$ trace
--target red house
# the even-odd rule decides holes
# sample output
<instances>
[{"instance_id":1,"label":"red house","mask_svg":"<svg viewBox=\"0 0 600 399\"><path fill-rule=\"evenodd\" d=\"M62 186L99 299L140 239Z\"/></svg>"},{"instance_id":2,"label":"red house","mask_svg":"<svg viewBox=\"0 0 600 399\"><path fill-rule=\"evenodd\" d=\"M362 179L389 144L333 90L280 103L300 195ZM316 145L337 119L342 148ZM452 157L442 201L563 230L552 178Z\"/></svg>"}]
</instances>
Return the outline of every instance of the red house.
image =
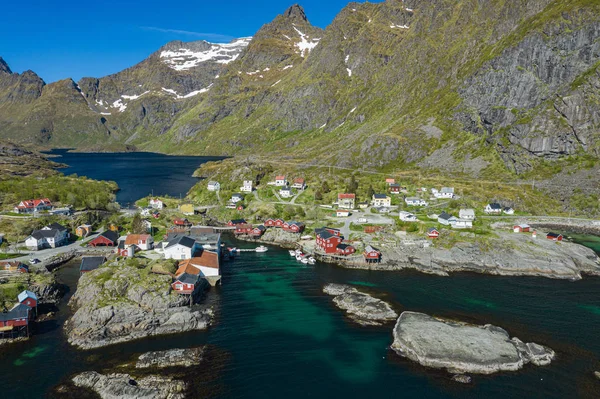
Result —
<instances>
[{"instance_id":1,"label":"red house","mask_svg":"<svg viewBox=\"0 0 600 399\"><path fill-rule=\"evenodd\" d=\"M9 261L7 262L0 262L0 270L8 271L13 272L28 273L29 271L28 266L18 261Z\"/></svg>"},{"instance_id":2,"label":"red house","mask_svg":"<svg viewBox=\"0 0 600 399\"><path fill-rule=\"evenodd\" d=\"M180 294L190 295L193 294L198 284L199 277L200 276L186 273L183 273L175 279L175 280L171 285L173 290L174 290Z\"/></svg>"},{"instance_id":3,"label":"red house","mask_svg":"<svg viewBox=\"0 0 600 399\"><path fill-rule=\"evenodd\" d=\"M373 247L369 245L365 249L363 253L364 258L367 263L379 263L381 260L381 253L378 249Z\"/></svg>"},{"instance_id":4,"label":"red house","mask_svg":"<svg viewBox=\"0 0 600 399\"><path fill-rule=\"evenodd\" d=\"M233 219L228 222L228 226L232 227L235 226L240 225L244 225L248 223L244 220L246 219Z\"/></svg>"},{"instance_id":5,"label":"red house","mask_svg":"<svg viewBox=\"0 0 600 399\"><path fill-rule=\"evenodd\" d=\"M88 243L88 246L96 247L105 246L112 246L112 247L116 246L119 237L118 233L114 231L109 230L104 232L94 239Z\"/></svg>"},{"instance_id":6,"label":"red house","mask_svg":"<svg viewBox=\"0 0 600 399\"><path fill-rule=\"evenodd\" d=\"M249 224L239 224L235 226L235 229L234 234L237 235L243 235L250 234L253 230L253 226Z\"/></svg>"},{"instance_id":7,"label":"red house","mask_svg":"<svg viewBox=\"0 0 600 399\"><path fill-rule=\"evenodd\" d=\"M183 227L187 227L192 225L192 223L188 221L188 219L181 218L177 218L173 220L174 225L177 226Z\"/></svg>"},{"instance_id":8,"label":"red house","mask_svg":"<svg viewBox=\"0 0 600 399\"><path fill-rule=\"evenodd\" d=\"M256 227L255 227L251 230L249 234L252 236L256 237L260 237L264 234L266 230L265 226L261 225L260 225Z\"/></svg>"},{"instance_id":9,"label":"red house","mask_svg":"<svg viewBox=\"0 0 600 399\"><path fill-rule=\"evenodd\" d=\"M28 306L29 308L33 308L37 307L38 302L38 298L36 294L30 291L26 290L24 290L18 295L18 299L19 303Z\"/></svg>"},{"instance_id":10,"label":"red house","mask_svg":"<svg viewBox=\"0 0 600 399\"><path fill-rule=\"evenodd\" d=\"M31 308L24 304L18 303L12 309L7 312L0 312L0 333L3 337L6 336L10 337L15 336L15 334L23 333L28 334L28 328L29 320L32 318L33 312L31 312Z\"/></svg>"},{"instance_id":11,"label":"red house","mask_svg":"<svg viewBox=\"0 0 600 399\"><path fill-rule=\"evenodd\" d=\"M52 210L52 205L51 201L47 198L38 199L23 200L14 208L16 213L32 213L41 211Z\"/></svg>"},{"instance_id":12,"label":"red house","mask_svg":"<svg viewBox=\"0 0 600 399\"><path fill-rule=\"evenodd\" d=\"M521 225L517 225L513 226L513 231L516 233L526 232L530 232L530 226L526 224L519 224Z\"/></svg>"},{"instance_id":13,"label":"red house","mask_svg":"<svg viewBox=\"0 0 600 399\"><path fill-rule=\"evenodd\" d=\"M332 254L336 253L336 248L343 242L343 237L335 235L324 229L320 229L316 234L316 245L320 248L327 254Z\"/></svg>"},{"instance_id":14,"label":"red house","mask_svg":"<svg viewBox=\"0 0 600 399\"><path fill-rule=\"evenodd\" d=\"M550 240L557 241L563 241L563 236L560 234L550 232L550 233L547 234L546 238Z\"/></svg>"},{"instance_id":15,"label":"red house","mask_svg":"<svg viewBox=\"0 0 600 399\"><path fill-rule=\"evenodd\" d=\"M304 231L305 227L304 223L293 221L289 222L285 222L283 226L283 230L286 231L294 233L300 233Z\"/></svg>"},{"instance_id":16,"label":"red house","mask_svg":"<svg viewBox=\"0 0 600 399\"><path fill-rule=\"evenodd\" d=\"M438 230L434 228L430 228L428 231L428 238L434 239L439 237L440 234Z\"/></svg>"},{"instance_id":17,"label":"red house","mask_svg":"<svg viewBox=\"0 0 600 399\"><path fill-rule=\"evenodd\" d=\"M391 194L399 194L401 189L401 186L398 184L394 183L389 185L389 189Z\"/></svg>"},{"instance_id":18,"label":"red house","mask_svg":"<svg viewBox=\"0 0 600 399\"><path fill-rule=\"evenodd\" d=\"M345 256L350 255L356 252L356 250L352 245L348 244L340 243L335 249L336 254Z\"/></svg>"},{"instance_id":19,"label":"red house","mask_svg":"<svg viewBox=\"0 0 600 399\"><path fill-rule=\"evenodd\" d=\"M394 184L395 184L395 179L393 178L386 178L385 182L389 185Z\"/></svg>"}]
</instances>

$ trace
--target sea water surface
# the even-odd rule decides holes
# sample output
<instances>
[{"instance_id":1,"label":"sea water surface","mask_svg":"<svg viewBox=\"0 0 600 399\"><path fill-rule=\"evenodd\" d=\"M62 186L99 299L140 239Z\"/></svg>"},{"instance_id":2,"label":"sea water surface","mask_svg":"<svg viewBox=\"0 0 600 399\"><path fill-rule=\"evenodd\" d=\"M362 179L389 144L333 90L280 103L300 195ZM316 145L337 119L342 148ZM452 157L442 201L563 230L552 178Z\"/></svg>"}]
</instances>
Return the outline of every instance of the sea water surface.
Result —
<instances>
[{"instance_id":1,"label":"sea water surface","mask_svg":"<svg viewBox=\"0 0 600 399\"><path fill-rule=\"evenodd\" d=\"M43 323L29 342L0 348L0 383L6 396L12 398L42 398L75 373L90 370L104 371L129 360L135 355L147 351L209 344L213 354L207 362L193 370L190 397L217 398L356 398L375 397L438 398L557 398L598 397L600 382L593 377L593 371L600 368L600 293L600 279L588 277L576 282L540 278L487 276L463 273L448 277L430 276L418 273L348 270L327 264L304 265L294 260L285 250L270 246L267 254L245 253L233 261L224 263L222 286L210 289L205 300L217 310L215 324L207 331L151 338L92 351L78 351L69 346L61 329L69 313L66 300L61 303L55 320ZM447 373L424 368L400 357L390 350L393 324L382 327L361 327L348 320L322 291L324 284L332 282L352 284L392 303L397 310L411 310L483 324L490 323L504 327L514 336L550 346L557 351L557 359L548 367L526 366L523 371L487 376L474 376L474 384L466 385L451 382ZM78 275L75 261L59 270L59 278L74 290Z\"/></svg>"},{"instance_id":2,"label":"sea water surface","mask_svg":"<svg viewBox=\"0 0 600 399\"><path fill-rule=\"evenodd\" d=\"M222 160L224 157L174 156L155 153L140 152L122 153L87 153L71 152L67 149L55 149L47 153L56 157L52 159L57 162L67 164L68 167L59 170L66 175L75 174L98 180L111 180L116 182L120 189L117 194L117 201L123 206L127 206L148 195L166 195L174 197L185 197L188 191L199 179L191 176L200 165L209 161Z\"/></svg>"}]
</instances>

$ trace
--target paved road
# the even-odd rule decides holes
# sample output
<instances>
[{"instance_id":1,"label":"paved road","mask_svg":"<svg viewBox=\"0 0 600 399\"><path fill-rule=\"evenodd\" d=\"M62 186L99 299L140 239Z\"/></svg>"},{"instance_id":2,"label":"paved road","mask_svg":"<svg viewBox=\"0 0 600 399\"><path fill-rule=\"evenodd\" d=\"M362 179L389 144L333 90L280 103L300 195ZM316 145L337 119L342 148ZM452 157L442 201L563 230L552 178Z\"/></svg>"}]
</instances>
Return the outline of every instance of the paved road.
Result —
<instances>
[{"instance_id":1,"label":"paved road","mask_svg":"<svg viewBox=\"0 0 600 399\"><path fill-rule=\"evenodd\" d=\"M386 225L390 225L394 224L394 220L387 216L382 214L371 213L371 207L362 211L355 211L348 217L344 219L344 226L340 230L344 237L349 238L351 232L350 228L350 224L353 223L358 224L358 219L363 218L368 219L366 223L371 224Z\"/></svg>"},{"instance_id":2,"label":"paved road","mask_svg":"<svg viewBox=\"0 0 600 399\"><path fill-rule=\"evenodd\" d=\"M89 236L85 240L81 241L77 241L68 245L56 248L51 248L38 251L32 251L20 257L11 259L11 260L26 261L30 259L35 258L39 259L43 262L57 255L63 254L69 252L73 250L85 250L85 247L81 247L81 244L92 240L104 231L103 230ZM20 243L19 246L24 246L24 243Z\"/></svg>"}]
</instances>

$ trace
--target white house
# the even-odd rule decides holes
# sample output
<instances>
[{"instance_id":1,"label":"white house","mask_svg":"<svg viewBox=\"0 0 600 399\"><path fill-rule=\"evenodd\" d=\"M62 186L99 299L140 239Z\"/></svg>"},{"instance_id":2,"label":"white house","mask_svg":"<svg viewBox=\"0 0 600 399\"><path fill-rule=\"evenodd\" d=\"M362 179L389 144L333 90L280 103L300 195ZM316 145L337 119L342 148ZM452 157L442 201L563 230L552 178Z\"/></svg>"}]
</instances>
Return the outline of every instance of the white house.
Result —
<instances>
[{"instance_id":1,"label":"white house","mask_svg":"<svg viewBox=\"0 0 600 399\"><path fill-rule=\"evenodd\" d=\"M167 242L163 242L163 248L165 259L178 259L182 260L187 259L191 259L195 255L196 251L200 249L200 247L195 240L187 236L179 236L174 239Z\"/></svg>"},{"instance_id":2,"label":"white house","mask_svg":"<svg viewBox=\"0 0 600 399\"><path fill-rule=\"evenodd\" d=\"M390 197L385 194L373 194L372 199L372 206L377 207L390 207L391 205L391 197Z\"/></svg>"},{"instance_id":3,"label":"white house","mask_svg":"<svg viewBox=\"0 0 600 399\"><path fill-rule=\"evenodd\" d=\"M475 213L474 209L460 209L459 214L459 218L461 219L472 220L470 221L475 220Z\"/></svg>"},{"instance_id":4,"label":"white house","mask_svg":"<svg viewBox=\"0 0 600 399\"><path fill-rule=\"evenodd\" d=\"M209 181L207 187L208 191L219 191L220 189L220 183L215 181Z\"/></svg>"},{"instance_id":5,"label":"white house","mask_svg":"<svg viewBox=\"0 0 600 399\"><path fill-rule=\"evenodd\" d=\"M437 198L446 198L450 199L454 198L454 188L452 187L442 187L440 191L435 190L437 191L433 195Z\"/></svg>"},{"instance_id":6,"label":"white house","mask_svg":"<svg viewBox=\"0 0 600 399\"><path fill-rule=\"evenodd\" d=\"M472 228L473 226L472 220L459 218L460 219L456 219L454 224L452 224L452 226L453 228L462 229Z\"/></svg>"},{"instance_id":7,"label":"white house","mask_svg":"<svg viewBox=\"0 0 600 399\"><path fill-rule=\"evenodd\" d=\"M163 209L164 207L164 203L160 199L156 199L152 198L149 202L149 206L154 209Z\"/></svg>"},{"instance_id":8,"label":"white house","mask_svg":"<svg viewBox=\"0 0 600 399\"><path fill-rule=\"evenodd\" d=\"M304 190L306 187L306 183L304 178L295 178L291 187L299 190Z\"/></svg>"},{"instance_id":9,"label":"white house","mask_svg":"<svg viewBox=\"0 0 600 399\"><path fill-rule=\"evenodd\" d=\"M152 209L153 208L142 208L140 212L141 216L150 216Z\"/></svg>"},{"instance_id":10,"label":"white house","mask_svg":"<svg viewBox=\"0 0 600 399\"><path fill-rule=\"evenodd\" d=\"M490 203L485 207L484 212L487 214L498 214L502 213L502 207L497 203Z\"/></svg>"},{"instance_id":11,"label":"white house","mask_svg":"<svg viewBox=\"0 0 600 399\"><path fill-rule=\"evenodd\" d=\"M438 221L440 224L447 225L453 225L457 222L457 218L445 212L442 212L438 217Z\"/></svg>"},{"instance_id":12,"label":"white house","mask_svg":"<svg viewBox=\"0 0 600 399\"><path fill-rule=\"evenodd\" d=\"M350 216L350 212L349 210L339 209L336 212L336 216L339 217L346 217Z\"/></svg>"},{"instance_id":13,"label":"white house","mask_svg":"<svg viewBox=\"0 0 600 399\"><path fill-rule=\"evenodd\" d=\"M503 207L503 213L507 215L514 215L515 212L513 208L509 207L505 207L504 209Z\"/></svg>"},{"instance_id":14,"label":"white house","mask_svg":"<svg viewBox=\"0 0 600 399\"><path fill-rule=\"evenodd\" d=\"M287 186L288 184L284 175L278 175L280 176L276 176L275 181L275 186Z\"/></svg>"},{"instance_id":15,"label":"white house","mask_svg":"<svg viewBox=\"0 0 600 399\"><path fill-rule=\"evenodd\" d=\"M232 195L230 202L234 204L239 203L237 202L243 201L244 198L242 194L236 193Z\"/></svg>"},{"instance_id":16,"label":"white house","mask_svg":"<svg viewBox=\"0 0 600 399\"><path fill-rule=\"evenodd\" d=\"M425 200L415 197L409 197L405 198L405 203L409 206L427 206L428 204Z\"/></svg>"},{"instance_id":17,"label":"white house","mask_svg":"<svg viewBox=\"0 0 600 399\"><path fill-rule=\"evenodd\" d=\"M152 236L148 234L129 234L125 239L125 248L132 246L137 246L140 250L145 251L150 250L154 248L154 240Z\"/></svg>"},{"instance_id":18,"label":"white house","mask_svg":"<svg viewBox=\"0 0 600 399\"><path fill-rule=\"evenodd\" d=\"M63 226L57 223L54 223L41 229L33 231L31 235L25 240L26 247L31 250L38 250L46 248L54 248L62 246L68 242L69 234L67 229Z\"/></svg>"},{"instance_id":19,"label":"white house","mask_svg":"<svg viewBox=\"0 0 600 399\"><path fill-rule=\"evenodd\" d=\"M279 194L281 197L282 198L289 198L293 196L293 194L292 189L288 187L285 187L279 190Z\"/></svg>"},{"instance_id":20,"label":"white house","mask_svg":"<svg viewBox=\"0 0 600 399\"><path fill-rule=\"evenodd\" d=\"M245 192L252 192L253 190L253 181L251 180L247 180L249 181L243 181L243 185L240 189L240 191Z\"/></svg>"},{"instance_id":21,"label":"white house","mask_svg":"<svg viewBox=\"0 0 600 399\"><path fill-rule=\"evenodd\" d=\"M410 222L415 222L417 221L417 217L412 213L404 211L400 211L399 216L399 217L401 221Z\"/></svg>"}]
</instances>

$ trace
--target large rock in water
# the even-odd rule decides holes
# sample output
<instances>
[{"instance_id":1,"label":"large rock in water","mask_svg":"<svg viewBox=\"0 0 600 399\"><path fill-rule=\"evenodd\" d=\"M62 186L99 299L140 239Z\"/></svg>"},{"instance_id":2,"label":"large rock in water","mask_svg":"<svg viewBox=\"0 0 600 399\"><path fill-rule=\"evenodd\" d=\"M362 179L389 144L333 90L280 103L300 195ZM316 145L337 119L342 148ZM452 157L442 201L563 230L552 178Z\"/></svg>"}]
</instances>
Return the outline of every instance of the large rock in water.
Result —
<instances>
[{"instance_id":1,"label":"large rock in water","mask_svg":"<svg viewBox=\"0 0 600 399\"><path fill-rule=\"evenodd\" d=\"M339 284L327 284L323 289L324 293L334 296L333 302L341 309L345 310L351 319L362 325L380 325L395 319L398 317L397 313L391 308L389 304L381 300L359 291L351 286Z\"/></svg>"},{"instance_id":2,"label":"large rock in water","mask_svg":"<svg viewBox=\"0 0 600 399\"><path fill-rule=\"evenodd\" d=\"M87 273L80 278L76 292L71 299L70 304L76 311L65 325L69 342L83 349L90 349L151 336L177 333L208 328L213 311L196 306L192 307L187 306L187 300L171 291L171 277L152 273L146 269L119 263Z\"/></svg>"},{"instance_id":3,"label":"large rock in water","mask_svg":"<svg viewBox=\"0 0 600 399\"><path fill-rule=\"evenodd\" d=\"M147 368L154 367L158 368L175 367L187 367L199 364L203 359L205 348L203 347L195 347L197 348L173 349L162 351L154 351L145 353L140 356L135 366L137 368Z\"/></svg>"},{"instance_id":4,"label":"large rock in water","mask_svg":"<svg viewBox=\"0 0 600 399\"><path fill-rule=\"evenodd\" d=\"M185 397L184 392L186 388L186 384L182 381L160 376L149 376L136 380L127 374L111 374L103 375L94 371L90 371L79 374L72 379L73 383L78 387L83 387L91 389L97 393L103 399L182 399Z\"/></svg>"},{"instance_id":5,"label":"large rock in water","mask_svg":"<svg viewBox=\"0 0 600 399\"><path fill-rule=\"evenodd\" d=\"M530 362L536 365L548 365L555 356L554 351L546 347L533 343L524 343L515 337L511 339L506 331L501 328L490 325L481 326L440 319L422 313L410 312L402 312L393 331L394 339L392 349L401 355L419 363L424 366L436 368L444 368L453 373L467 373L490 374L502 371L515 371L520 369L526 364Z\"/></svg>"}]
</instances>

